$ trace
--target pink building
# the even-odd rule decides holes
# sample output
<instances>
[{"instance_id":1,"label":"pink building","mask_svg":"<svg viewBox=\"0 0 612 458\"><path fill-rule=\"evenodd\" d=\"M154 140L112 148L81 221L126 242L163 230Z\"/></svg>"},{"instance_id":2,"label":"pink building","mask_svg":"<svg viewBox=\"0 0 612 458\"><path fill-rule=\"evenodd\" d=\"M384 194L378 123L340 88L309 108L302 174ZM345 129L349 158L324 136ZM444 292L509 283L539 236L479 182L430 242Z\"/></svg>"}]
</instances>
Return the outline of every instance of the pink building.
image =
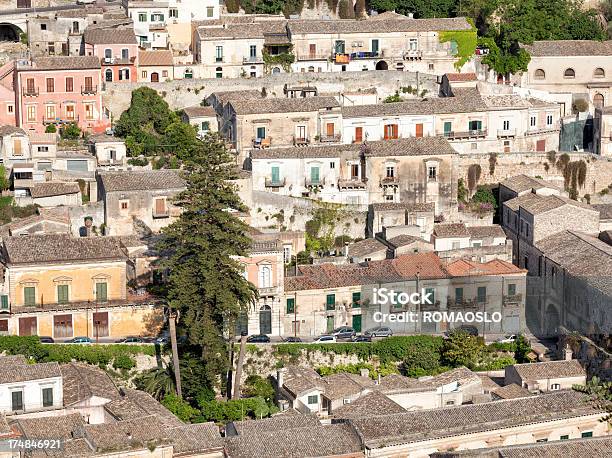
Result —
<instances>
[{"instance_id":1,"label":"pink building","mask_svg":"<svg viewBox=\"0 0 612 458\"><path fill-rule=\"evenodd\" d=\"M15 62L11 61L0 67L0 126L8 125L12 126L16 126L16 112L15 93L13 87L14 79L13 81L14 63Z\"/></svg>"},{"instance_id":2,"label":"pink building","mask_svg":"<svg viewBox=\"0 0 612 458\"><path fill-rule=\"evenodd\" d=\"M57 56L53 57L36 57L26 62L17 62L15 88L17 95L17 125L27 131L42 133L48 124L55 124L59 125L76 122L81 129L94 132L103 132L111 123L103 114L101 88L101 69L100 60L93 56Z\"/></svg>"},{"instance_id":3,"label":"pink building","mask_svg":"<svg viewBox=\"0 0 612 458\"><path fill-rule=\"evenodd\" d=\"M84 35L84 51L86 56L95 56L99 58L101 66L102 81L107 82L120 81L135 82L137 77L136 70L138 51L138 45L133 29L98 29L86 28Z\"/></svg>"}]
</instances>

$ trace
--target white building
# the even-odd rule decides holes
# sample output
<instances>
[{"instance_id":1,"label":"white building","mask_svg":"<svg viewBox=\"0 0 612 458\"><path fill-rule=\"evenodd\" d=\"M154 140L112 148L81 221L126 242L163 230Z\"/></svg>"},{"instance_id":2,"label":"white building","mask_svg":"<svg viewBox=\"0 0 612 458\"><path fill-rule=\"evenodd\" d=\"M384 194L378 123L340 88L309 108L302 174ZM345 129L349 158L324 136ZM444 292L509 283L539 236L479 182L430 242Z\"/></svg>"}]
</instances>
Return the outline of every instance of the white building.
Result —
<instances>
[{"instance_id":1,"label":"white building","mask_svg":"<svg viewBox=\"0 0 612 458\"><path fill-rule=\"evenodd\" d=\"M100 135L92 136L89 138L90 144L90 151L95 155L99 167L115 166L122 167L126 165L127 161L126 145L122 139L109 135L104 134Z\"/></svg>"}]
</instances>

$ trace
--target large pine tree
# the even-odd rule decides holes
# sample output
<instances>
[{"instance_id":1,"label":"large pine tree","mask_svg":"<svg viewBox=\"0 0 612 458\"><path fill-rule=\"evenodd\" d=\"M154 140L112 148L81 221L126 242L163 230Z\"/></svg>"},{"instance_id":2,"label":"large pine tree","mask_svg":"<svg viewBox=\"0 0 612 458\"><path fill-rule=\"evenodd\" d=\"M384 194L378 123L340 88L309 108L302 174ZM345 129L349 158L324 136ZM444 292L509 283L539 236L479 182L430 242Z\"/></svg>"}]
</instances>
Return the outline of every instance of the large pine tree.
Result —
<instances>
[{"instance_id":1,"label":"large pine tree","mask_svg":"<svg viewBox=\"0 0 612 458\"><path fill-rule=\"evenodd\" d=\"M190 343L199 347L206 370L207 383L211 386L220 383L229 367L228 347L223 334L233 337L234 323L240 312L247 310L256 298L256 288L242 276L242 269L236 257L246 255L251 242L247 230L247 225L236 217L235 212L246 210L230 180L236 177L232 158L221 139L211 135L203 142L198 142L190 157L184 161L184 173L188 188L177 196L174 203L183 209L179 219L165 229L160 245L165 266L169 268L168 291L168 306L180 311L180 324L185 329Z\"/></svg>"}]
</instances>

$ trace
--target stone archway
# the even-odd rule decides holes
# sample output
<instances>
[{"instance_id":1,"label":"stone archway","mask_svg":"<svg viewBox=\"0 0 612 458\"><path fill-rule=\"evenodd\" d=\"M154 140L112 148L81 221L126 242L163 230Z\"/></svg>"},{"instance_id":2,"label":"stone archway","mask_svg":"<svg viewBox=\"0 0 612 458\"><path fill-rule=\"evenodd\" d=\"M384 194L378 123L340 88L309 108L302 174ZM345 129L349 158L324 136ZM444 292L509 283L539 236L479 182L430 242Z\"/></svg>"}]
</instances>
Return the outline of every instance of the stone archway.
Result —
<instances>
[{"instance_id":1,"label":"stone archway","mask_svg":"<svg viewBox=\"0 0 612 458\"><path fill-rule=\"evenodd\" d=\"M386 61L382 60L376 63L376 70L388 70L388 65Z\"/></svg>"},{"instance_id":2,"label":"stone archway","mask_svg":"<svg viewBox=\"0 0 612 458\"><path fill-rule=\"evenodd\" d=\"M259 315L259 320L260 334L265 335L272 333L272 311L270 305L265 304L260 308Z\"/></svg>"},{"instance_id":3,"label":"stone archway","mask_svg":"<svg viewBox=\"0 0 612 458\"><path fill-rule=\"evenodd\" d=\"M23 32L19 27L13 24L7 23L0 23L0 42L5 41L9 41L16 42L20 41L20 37Z\"/></svg>"},{"instance_id":4,"label":"stone archway","mask_svg":"<svg viewBox=\"0 0 612 458\"><path fill-rule=\"evenodd\" d=\"M596 93L593 98L593 104L595 107L596 108L603 108L604 106L604 97L602 94L598 93Z\"/></svg>"}]
</instances>

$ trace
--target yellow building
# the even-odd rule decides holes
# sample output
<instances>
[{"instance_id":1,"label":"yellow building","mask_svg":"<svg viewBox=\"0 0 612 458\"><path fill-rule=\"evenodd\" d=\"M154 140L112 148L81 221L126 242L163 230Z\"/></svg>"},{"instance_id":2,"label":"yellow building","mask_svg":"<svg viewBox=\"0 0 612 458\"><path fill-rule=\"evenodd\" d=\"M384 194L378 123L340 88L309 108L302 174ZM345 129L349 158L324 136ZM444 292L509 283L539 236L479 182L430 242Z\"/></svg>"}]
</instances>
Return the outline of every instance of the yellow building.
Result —
<instances>
[{"instance_id":1,"label":"yellow building","mask_svg":"<svg viewBox=\"0 0 612 458\"><path fill-rule=\"evenodd\" d=\"M0 311L10 314L5 318L0 315L0 333L20 335L39 335L62 339L78 336L99 337L122 337L128 335L153 335L160 322L161 311L150 297L140 296L134 298L128 297L126 284L127 250L118 237L75 238L66 234L48 234L20 237L8 237L3 241L2 260L4 270Z\"/></svg>"}]
</instances>

